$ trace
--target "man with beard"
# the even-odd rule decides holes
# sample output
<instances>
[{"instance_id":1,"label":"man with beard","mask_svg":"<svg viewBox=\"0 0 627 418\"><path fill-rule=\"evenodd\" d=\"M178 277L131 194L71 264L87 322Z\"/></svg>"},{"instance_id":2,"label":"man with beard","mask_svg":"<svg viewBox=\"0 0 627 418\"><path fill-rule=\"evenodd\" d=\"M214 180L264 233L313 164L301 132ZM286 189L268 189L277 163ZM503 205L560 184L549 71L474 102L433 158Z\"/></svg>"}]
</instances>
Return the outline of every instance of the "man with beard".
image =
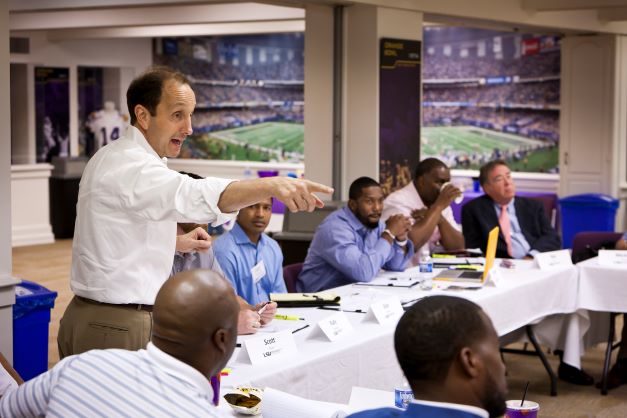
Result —
<instances>
[{"instance_id":1,"label":"man with beard","mask_svg":"<svg viewBox=\"0 0 627 418\"><path fill-rule=\"evenodd\" d=\"M383 194L380 184L369 177L360 177L352 183L349 189L349 198L348 205L330 214L317 228L296 285L299 292L315 292L356 282L369 282L376 276L380 269L402 271L414 252L413 243L406 238L410 227L410 220L402 214L393 215L384 223L380 220L383 204Z\"/></svg>"},{"instance_id":2,"label":"man with beard","mask_svg":"<svg viewBox=\"0 0 627 418\"><path fill-rule=\"evenodd\" d=\"M452 210L450 206L454 199L461 195L461 191L450 183L451 178L449 169L443 162L435 158L427 158L417 165L413 182L392 193L385 199L382 219L386 220L392 214L401 213L414 219L414 223L409 232L408 236L417 251L412 260L412 265L418 265L422 246L428 248L430 252L441 249L448 250L458 250L464 248L464 239L459 226L454 219Z\"/></svg>"},{"instance_id":3,"label":"man with beard","mask_svg":"<svg viewBox=\"0 0 627 418\"><path fill-rule=\"evenodd\" d=\"M397 325L394 341L397 358L415 396L405 411L393 408L384 408L360 412L349 416L353 418L421 417L440 418L477 418L500 417L505 413L507 388L504 365L500 356L498 336L488 316L478 305L465 299L447 296L434 296L417 301L403 316Z\"/></svg>"}]
</instances>

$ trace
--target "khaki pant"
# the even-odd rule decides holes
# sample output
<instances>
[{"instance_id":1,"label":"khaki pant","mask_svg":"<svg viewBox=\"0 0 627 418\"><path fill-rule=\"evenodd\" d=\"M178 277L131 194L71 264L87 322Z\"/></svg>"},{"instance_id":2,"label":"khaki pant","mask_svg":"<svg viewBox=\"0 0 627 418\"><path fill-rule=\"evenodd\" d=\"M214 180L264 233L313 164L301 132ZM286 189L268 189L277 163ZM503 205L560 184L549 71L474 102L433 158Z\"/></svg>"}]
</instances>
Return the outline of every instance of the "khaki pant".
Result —
<instances>
[{"instance_id":1,"label":"khaki pant","mask_svg":"<svg viewBox=\"0 0 627 418\"><path fill-rule=\"evenodd\" d=\"M137 350L145 347L150 339L152 328L152 313L131 307L90 303L74 297L68 306L60 322L58 337L59 354L61 359L68 356L78 354L94 349L121 348L131 350Z\"/></svg>"}]
</instances>

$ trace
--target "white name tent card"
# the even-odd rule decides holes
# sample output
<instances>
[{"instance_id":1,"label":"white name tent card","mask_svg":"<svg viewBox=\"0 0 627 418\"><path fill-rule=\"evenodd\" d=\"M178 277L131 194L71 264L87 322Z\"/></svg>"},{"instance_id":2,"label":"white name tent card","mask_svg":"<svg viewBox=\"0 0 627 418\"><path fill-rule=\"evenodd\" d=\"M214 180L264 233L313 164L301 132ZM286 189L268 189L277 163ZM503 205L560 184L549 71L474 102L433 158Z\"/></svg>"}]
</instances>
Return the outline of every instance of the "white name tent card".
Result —
<instances>
[{"instance_id":1,"label":"white name tent card","mask_svg":"<svg viewBox=\"0 0 627 418\"><path fill-rule=\"evenodd\" d=\"M599 250L598 255L598 261L599 265L603 266L607 266L622 267L627 268L627 251L613 250Z\"/></svg>"},{"instance_id":2,"label":"white name tent card","mask_svg":"<svg viewBox=\"0 0 627 418\"><path fill-rule=\"evenodd\" d=\"M351 333L355 330L350 323L345 313L339 312L325 318L318 322L317 326L331 343ZM318 332L312 332L309 336L315 337Z\"/></svg>"},{"instance_id":3,"label":"white name tent card","mask_svg":"<svg viewBox=\"0 0 627 418\"><path fill-rule=\"evenodd\" d=\"M263 334L258 337L245 340L244 345L249 358L253 366L265 363L289 356L296 353L297 349L295 341L291 331L282 331L271 334Z\"/></svg>"},{"instance_id":4,"label":"white name tent card","mask_svg":"<svg viewBox=\"0 0 627 418\"><path fill-rule=\"evenodd\" d=\"M396 321L403 315L404 311L399 298L395 296L395 297L388 298L379 301L372 304L364 320L364 321L373 320L383 325L392 322Z\"/></svg>"},{"instance_id":5,"label":"white name tent card","mask_svg":"<svg viewBox=\"0 0 627 418\"><path fill-rule=\"evenodd\" d=\"M574 265L572 263L570 251L566 249L562 250L553 251L549 252L539 253L535 255L535 259L538 265L541 270L549 270L567 267Z\"/></svg>"}]
</instances>

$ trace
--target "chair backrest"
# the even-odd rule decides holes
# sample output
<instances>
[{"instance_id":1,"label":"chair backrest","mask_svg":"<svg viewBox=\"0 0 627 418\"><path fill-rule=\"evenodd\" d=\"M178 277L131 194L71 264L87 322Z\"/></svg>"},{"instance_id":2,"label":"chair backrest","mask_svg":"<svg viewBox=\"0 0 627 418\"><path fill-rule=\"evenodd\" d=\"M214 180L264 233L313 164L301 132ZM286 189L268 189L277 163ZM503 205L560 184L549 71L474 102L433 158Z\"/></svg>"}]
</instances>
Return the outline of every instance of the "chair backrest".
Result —
<instances>
[{"instance_id":1,"label":"chair backrest","mask_svg":"<svg viewBox=\"0 0 627 418\"><path fill-rule=\"evenodd\" d=\"M339 201L328 201L323 208L318 208L312 212L303 211L299 212L290 212L289 210L285 210L283 225L283 232L313 233L319 224L331 213L344 205L344 203Z\"/></svg>"},{"instance_id":2,"label":"chair backrest","mask_svg":"<svg viewBox=\"0 0 627 418\"><path fill-rule=\"evenodd\" d=\"M287 290L289 293L293 293L297 291L296 288L296 282L299 274L303 267L303 263L293 263L295 264L290 264L283 267L283 274L284 280L286 284Z\"/></svg>"},{"instance_id":3,"label":"chair backrest","mask_svg":"<svg viewBox=\"0 0 627 418\"><path fill-rule=\"evenodd\" d=\"M598 250L604 248L609 249L613 249L616 242L622 237L621 233L602 231L587 231L578 233L574 236L573 243L572 254L571 256L574 263L579 262L597 255Z\"/></svg>"}]
</instances>

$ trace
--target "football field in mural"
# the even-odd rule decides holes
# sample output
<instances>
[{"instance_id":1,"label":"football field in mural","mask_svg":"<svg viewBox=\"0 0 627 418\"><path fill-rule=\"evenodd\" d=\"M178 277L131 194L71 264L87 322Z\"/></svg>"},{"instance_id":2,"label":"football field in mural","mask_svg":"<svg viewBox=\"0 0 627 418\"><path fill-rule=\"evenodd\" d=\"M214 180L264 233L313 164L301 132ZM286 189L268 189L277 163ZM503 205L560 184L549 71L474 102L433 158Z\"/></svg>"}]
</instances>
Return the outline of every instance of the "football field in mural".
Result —
<instances>
[{"instance_id":1,"label":"football field in mural","mask_svg":"<svg viewBox=\"0 0 627 418\"><path fill-rule=\"evenodd\" d=\"M188 139L187 152L202 153L203 155L194 154L195 157L206 158L258 161L281 161L304 162L304 125L296 123L276 122L266 122L257 124L198 135Z\"/></svg>"},{"instance_id":2,"label":"football field in mural","mask_svg":"<svg viewBox=\"0 0 627 418\"><path fill-rule=\"evenodd\" d=\"M513 170L518 171L547 172L553 172L558 165L558 148L551 142L528 138L517 135L470 126L461 126L457 127L423 127L421 133L422 138L421 147L421 158L434 157L441 159L452 168L469 169L476 169L486 162L496 158L505 159Z\"/></svg>"}]
</instances>

